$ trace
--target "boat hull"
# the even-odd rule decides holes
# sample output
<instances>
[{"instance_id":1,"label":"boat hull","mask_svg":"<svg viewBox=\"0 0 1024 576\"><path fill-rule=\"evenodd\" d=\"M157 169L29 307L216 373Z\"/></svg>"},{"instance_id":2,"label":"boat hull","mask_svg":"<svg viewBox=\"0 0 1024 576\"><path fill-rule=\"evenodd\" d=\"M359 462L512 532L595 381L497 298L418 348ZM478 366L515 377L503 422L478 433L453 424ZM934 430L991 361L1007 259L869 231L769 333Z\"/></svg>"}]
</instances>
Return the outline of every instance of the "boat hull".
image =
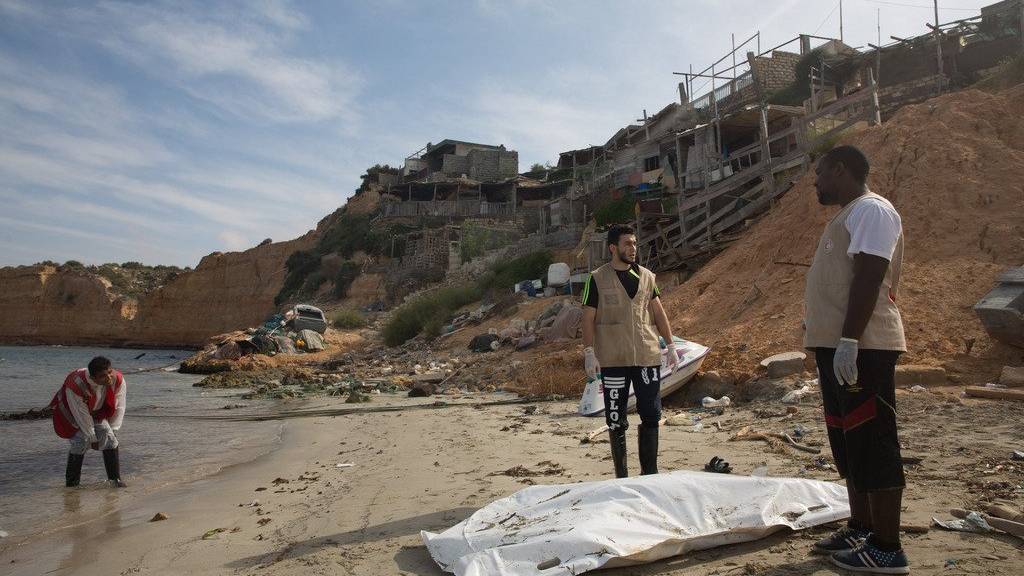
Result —
<instances>
[{"instance_id":1,"label":"boat hull","mask_svg":"<svg viewBox=\"0 0 1024 576\"><path fill-rule=\"evenodd\" d=\"M671 370L666 367L666 350L662 350L661 384L660 397L664 397L677 391L690 380L699 370L710 349L700 344L674 337L673 339L680 357L680 361L675 368ZM600 379L588 383L580 401L579 412L580 416L594 417L603 415L605 410L604 405L602 384ZM636 399L635 392L631 386L628 401L627 410L631 412L635 410Z\"/></svg>"}]
</instances>

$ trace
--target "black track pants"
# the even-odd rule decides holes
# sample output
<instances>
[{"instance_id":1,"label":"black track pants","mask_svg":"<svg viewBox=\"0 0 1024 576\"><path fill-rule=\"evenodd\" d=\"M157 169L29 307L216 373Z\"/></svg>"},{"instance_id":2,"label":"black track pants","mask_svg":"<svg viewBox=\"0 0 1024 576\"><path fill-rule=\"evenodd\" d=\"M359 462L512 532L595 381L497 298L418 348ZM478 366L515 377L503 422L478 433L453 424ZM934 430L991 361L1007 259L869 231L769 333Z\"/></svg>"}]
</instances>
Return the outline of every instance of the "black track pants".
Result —
<instances>
[{"instance_id":1,"label":"black track pants","mask_svg":"<svg viewBox=\"0 0 1024 576\"><path fill-rule=\"evenodd\" d=\"M602 367L601 374L602 378L606 420L608 427L612 430L628 428L627 414L629 391L632 385L636 399L637 411L644 426L651 428L657 427L661 417L660 380L660 367L656 366L644 367L632 366L630 367Z\"/></svg>"}]
</instances>

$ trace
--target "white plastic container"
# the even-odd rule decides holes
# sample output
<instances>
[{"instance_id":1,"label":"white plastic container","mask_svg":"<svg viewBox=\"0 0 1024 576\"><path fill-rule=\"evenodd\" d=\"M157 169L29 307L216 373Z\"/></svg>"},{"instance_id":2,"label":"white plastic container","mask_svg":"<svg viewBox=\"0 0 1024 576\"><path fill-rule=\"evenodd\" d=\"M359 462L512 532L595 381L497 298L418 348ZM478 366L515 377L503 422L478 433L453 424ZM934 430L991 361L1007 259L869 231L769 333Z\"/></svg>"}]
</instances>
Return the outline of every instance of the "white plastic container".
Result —
<instances>
[{"instance_id":1,"label":"white plastic container","mask_svg":"<svg viewBox=\"0 0 1024 576\"><path fill-rule=\"evenodd\" d=\"M547 274L547 284L550 286L563 286L570 281L570 266L566 263L554 263L549 266Z\"/></svg>"}]
</instances>

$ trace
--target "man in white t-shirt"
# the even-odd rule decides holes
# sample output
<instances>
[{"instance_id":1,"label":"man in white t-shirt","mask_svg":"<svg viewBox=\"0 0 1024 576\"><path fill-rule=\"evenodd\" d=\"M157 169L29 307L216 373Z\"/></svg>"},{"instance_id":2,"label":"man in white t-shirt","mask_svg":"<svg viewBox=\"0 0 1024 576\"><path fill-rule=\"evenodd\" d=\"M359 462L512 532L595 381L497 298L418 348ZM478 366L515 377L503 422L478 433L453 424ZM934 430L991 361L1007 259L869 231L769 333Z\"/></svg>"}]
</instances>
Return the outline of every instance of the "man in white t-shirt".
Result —
<instances>
[{"instance_id":1,"label":"man in white t-shirt","mask_svg":"<svg viewBox=\"0 0 1024 576\"><path fill-rule=\"evenodd\" d=\"M817 551L831 553L832 562L848 570L892 574L910 573L899 539L901 498L905 483L896 424L894 373L899 355L907 349L896 298L903 256L902 222L891 202L867 189L868 161L860 149L843 145L828 152L817 165L816 190L820 204L841 206L838 214L826 225L807 276L805 299L805 347L815 352L828 435L837 470L846 480L851 510L848 526L815 544Z\"/></svg>"}]
</instances>

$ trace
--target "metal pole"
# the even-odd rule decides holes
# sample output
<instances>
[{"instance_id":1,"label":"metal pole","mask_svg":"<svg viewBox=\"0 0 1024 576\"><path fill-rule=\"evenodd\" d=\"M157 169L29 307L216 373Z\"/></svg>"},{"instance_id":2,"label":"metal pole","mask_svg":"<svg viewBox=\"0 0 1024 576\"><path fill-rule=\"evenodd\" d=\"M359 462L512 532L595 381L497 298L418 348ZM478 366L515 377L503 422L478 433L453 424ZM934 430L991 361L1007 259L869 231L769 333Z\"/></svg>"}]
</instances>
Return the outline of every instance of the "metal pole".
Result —
<instances>
[{"instance_id":1,"label":"metal pole","mask_svg":"<svg viewBox=\"0 0 1024 576\"><path fill-rule=\"evenodd\" d=\"M716 88L715 83L715 78L716 74L714 68L714 63L711 67L711 88L712 100L716 100L714 92ZM715 107L715 115L717 118L717 101Z\"/></svg>"},{"instance_id":2,"label":"metal pole","mask_svg":"<svg viewBox=\"0 0 1024 576\"><path fill-rule=\"evenodd\" d=\"M692 102L694 100L694 96L692 86L693 81L692 76L692 71L693 67L692 62L689 66L689 72L690 76L688 76L688 81L690 85L688 89L688 96Z\"/></svg>"},{"instance_id":3,"label":"metal pole","mask_svg":"<svg viewBox=\"0 0 1024 576\"><path fill-rule=\"evenodd\" d=\"M840 41L843 42L843 4L842 0L839 0L839 23Z\"/></svg>"},{"instance_id":4,"label":"metal pole","mask_svg":"<svg viewBox=\"0 0 1024 576\"><path fill-rule=\"evenodd\" d=\"M880 7L877 10L876 18L877 32L878 36L876 52L876 60L875 83L877 84L880 80L880 71L881 41L880 14Z\"/></svg>"},{"instance_id":5,"label":"metal pole","mask_svg":"<svg viewBox=\"0 0 1024 576\"><path fill-rule=\"evenodd\" d=\"M934 5L935 25L934 34L936 42L937 68L937 90L940 94L942 90L943 63L941 45L941 30L939 29L938 0L934 0Z\"/></svg>"},{"instance_id":6,"label":"metal pole","mask_svg":"<svg viewBox=\"0 0 1024 576\"><path fill-rule=\"evenodd\" d=\"M736 59L735 55L736 51L735 38L735 34L733 33L731 34L732 42L732 62L733 66L732 68L733 76L734 81L736 77Z\"/></svg>"},{"instance_id":7,"label":"metal pole","mask_svg":"<svg viewBox=\"0 0 1024 576\"><path fill-rule=\"evenodd\" d=\"M715 107L715 119L718 120L718 96L715 92L715 67L716 66L712 65L711 70L711 99L712 103Z\"/></svg>"},{"instance_id":8,"label":"metal pole","mask_svg":"<svg viewBox=\"0 0 1024 576\"><path fill-rule=\"evenodd\" d=\"M872 111L871 122L873 125L877 125L881 124L880 106L878 92L878 88L876 80L875 80L873 71L869 68L868 70L869 74L869 81L872 98Z\"/></svg>"},{"instance_id":9,"label":"metal pole","mask_svg":"<svg viewBox=\"0 0 1024 576\"><path fill-rule=\"evenodd\" d=\"M574 152L572 159L573 163L573 171L572 184L569 193L569 216L568 220L570 225L575 224L574 219L574 214L572 208L572 200L576 190L577 184L577 178L576 157Z\"/></svg>"},{"instance_id":10,"label":"metal pole","mask_svg":"<svg viewBox=\"0 0 1024 576\"><path fill-rule=\"evenodd\" d=\"M815 86L814 79L815 69L812 65L810 68L809 78L810 96L811 112L813 113L817 112L817 106L815 92Z\"/></svg>"}]
</instances>

